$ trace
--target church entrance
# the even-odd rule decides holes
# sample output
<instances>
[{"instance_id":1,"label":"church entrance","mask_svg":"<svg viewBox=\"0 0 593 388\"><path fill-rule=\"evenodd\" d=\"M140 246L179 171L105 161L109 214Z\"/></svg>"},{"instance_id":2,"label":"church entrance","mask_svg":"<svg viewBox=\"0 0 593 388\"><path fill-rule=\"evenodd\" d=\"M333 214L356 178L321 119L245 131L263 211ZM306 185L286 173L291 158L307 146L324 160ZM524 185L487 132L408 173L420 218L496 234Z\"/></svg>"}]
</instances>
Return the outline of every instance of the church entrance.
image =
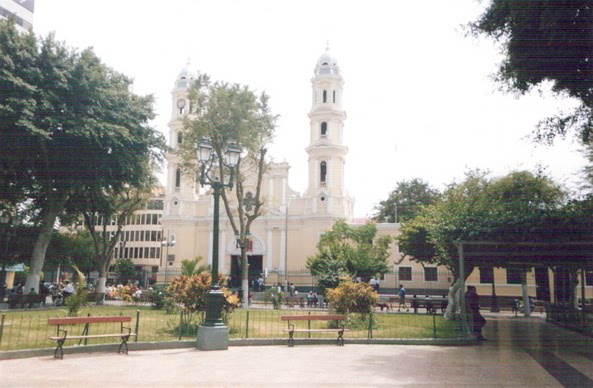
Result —
<instances>
[{"instance_id":1,"label":"church entrance","mask_svg":"<svg viewBox=\"0 0 593 388\"><path fill-rule=\"evenodd\" d=\"M248 271L249 287L252 288L254 283L259 275L263 273L263 255L248 255ZM240 255L231 255L231 271L230 275L229 284L231 288L241 288L241 274Z\"/></svg>"}]
</instances>

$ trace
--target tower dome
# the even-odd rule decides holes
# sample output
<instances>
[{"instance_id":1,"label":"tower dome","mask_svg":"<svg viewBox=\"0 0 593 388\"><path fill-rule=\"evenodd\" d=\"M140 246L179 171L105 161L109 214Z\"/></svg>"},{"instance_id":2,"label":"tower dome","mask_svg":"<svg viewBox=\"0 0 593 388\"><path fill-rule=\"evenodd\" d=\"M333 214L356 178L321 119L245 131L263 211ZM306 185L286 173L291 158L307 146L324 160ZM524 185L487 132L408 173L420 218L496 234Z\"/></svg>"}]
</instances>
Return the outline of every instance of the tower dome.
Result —
<instances>
[{"instance_id":1,"label":"tower dome","mask_svg":"<svg viewBox=\"0 0 593 388\"><path fill-rule=\"evenodd\" d=\"M189 59L186 65L183 69L182 69L177 77L175 84L177 88L185 88L190 86L192 82L195 78L194 74L190 71L190 63Z\"/></svg>"},{"instance_id":2,"label":"tower dome","mask_svg":"<svg viewBox=\"0 0 593 388\"><path fill-rule=\"evenodd\" d=\"M340 72L340 70L336 59L330 55L328 47L326 50L319 58L316 65L315 70L315 75L336 74L337 76Z\"/></svg>"}]
</instances>

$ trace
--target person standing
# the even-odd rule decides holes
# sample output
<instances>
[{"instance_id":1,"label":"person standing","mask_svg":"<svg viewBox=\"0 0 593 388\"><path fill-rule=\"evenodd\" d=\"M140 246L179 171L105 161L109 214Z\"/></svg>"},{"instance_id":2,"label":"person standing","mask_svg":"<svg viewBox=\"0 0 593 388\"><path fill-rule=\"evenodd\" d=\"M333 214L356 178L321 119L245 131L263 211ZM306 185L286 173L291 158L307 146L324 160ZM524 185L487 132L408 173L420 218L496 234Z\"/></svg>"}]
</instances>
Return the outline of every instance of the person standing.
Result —
<instances>
[{"instance_id":1,"label":"person standing","mask_svg":"<svg viewBox=\"0 0 593 388\"><path fill-rule=\"evenodd\" d=\"M472 331L475 337L480 340L487 340L482 334L482 328L485 326L486 322L485 318L481 315L480 311L479 302L479 295L477 294L476 287L468 284L465 296L467 310L472 326Z\"/></svg>"},{"instance_id":2,"label":"person standing","mask_svg":"<svg viewBox=\"0 0 593 388\"><path fill-rule=\"evenodd\" d=\"M74 287L70 281L69 280L65 280L65 286L63 292L62 291L64 302L70 296L75 293L75 291Z\"/></svg>"},{"instance_id":3,"label":"person standing","mask_svg":"<svg viewBox=\"0 0 593 388\"><path fill-rule=\"evenodd\" d=\"M406 291L404 287L400 283L399 289L399 293L398 291L399 297L399 304L398 311L401 311L402 305L406 312L410 310L409 309L406 303Z\"/></svg>"}]
</instances>

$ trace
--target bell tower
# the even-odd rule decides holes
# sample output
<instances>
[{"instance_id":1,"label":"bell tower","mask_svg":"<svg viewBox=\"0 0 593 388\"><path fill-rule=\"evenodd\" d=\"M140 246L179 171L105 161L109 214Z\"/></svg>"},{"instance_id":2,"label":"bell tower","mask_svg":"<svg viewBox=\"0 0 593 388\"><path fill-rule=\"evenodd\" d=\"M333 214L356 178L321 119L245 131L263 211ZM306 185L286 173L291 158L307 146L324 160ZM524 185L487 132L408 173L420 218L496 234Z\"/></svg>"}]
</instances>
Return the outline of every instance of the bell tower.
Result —
<instances>
[{"instance_id":1,"label":"bell tower","mask_svg":"<svg viewBox=\"0 0 593 388\"><path fill-rule=\"evenodd\" d=\"M342 106L342 98L344 82L336 59L330 55L328 48L317 61L311 81L312 87L312 106L308 115L310 120L310 142L306 150L308 157L308 166L307 213L324 214L339 217L350 218L352 214L353 202L346 194L344 186L344 179L345 157L349 150L343 143L343 125L347 115Z\"/></svg>"},{"instance_id":2,"label":"bell tower","mask_svg":"<svg viewBox=\"0 0 593 388\"><path fill-rule=\"evenodd\" d=\"M188 97L190 87L194 79L194 75L189 70L190 65L189 61L185 68L181 70L175 81L174 87L171 92L172 97L171 114L171 118L168 124L169 130L169 142L170 152L166 154L167 164L167 176L165 214L174 215L184 214L181 209L194 207L192 203L197 197L195 176L189 174L185 174L180 167L181 160L177 153L177 151L183 142L183 119L191 110L190 101Z\"/></svg>"}]
</instances>

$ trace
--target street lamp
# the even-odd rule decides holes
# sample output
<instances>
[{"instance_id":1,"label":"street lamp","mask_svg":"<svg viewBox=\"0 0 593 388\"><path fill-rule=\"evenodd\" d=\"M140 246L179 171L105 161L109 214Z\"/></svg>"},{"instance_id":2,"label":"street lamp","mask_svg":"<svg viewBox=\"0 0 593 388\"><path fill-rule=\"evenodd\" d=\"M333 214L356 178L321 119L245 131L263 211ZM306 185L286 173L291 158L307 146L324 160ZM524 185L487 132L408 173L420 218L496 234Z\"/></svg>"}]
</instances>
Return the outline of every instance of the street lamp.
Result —
<instances>
[{"instance_id":1,"label":"street lamp","mask_svg":"<svg viewBox=\"0 0 593 388\"><path fill-rule=\"evenodd\" d=\"M169 254L168 254L170 245L172 247L176 246L176 241L170 239L170 234L169 236L170 231L168 229L167 233L167 237L166 240L162 240L161 243L161 264L162 262L163 247L166 247L165 264L165 286L167 286L168 282L168 270Z\"/></svg>"},{"instance_id":2,"label":"street lamp","mask_svg":"<svg viewBox=\"0 0 593 388\"><path fill-rule=\"evenodd\" d=\"M197 145L197 158L200 165L200 186L210 185L213 190L214 207L213 212L213 233L211 286L206 301L206 315L204 323L198 328L197 343L198 350L224 350L228 348L228 329L222 320L222 312L224 296L220 288L218 275L219 231L220 192L223 187L233 188L234 169L239 161L241 149L233 144L229 145L225 153L225 161L217 160L216 154L212 152L213 148L209 140L203 138ZM211 176L210 172L213 166L220 168L228 167L230 171L228 183L221 182L217 176Z\"/></svg>"},{"instance_id":3,"label":"street lamp","mask_svg":"<svg viewBox=\"0 0 593 388\"><path fill-rule=\"evenodd\" d=\"M8 211L4 211L0 211L0 237L3 237L5 240L5 248L3 254L5 256L2 261L2 266L0 274L0 302L3 302L5 296L6 290L5 286L6 276L6 267L7 258L9 251L10 239L16 235L15 230L12 229L14 225L12 223L11 217Z\"/></svg>"},{"instance_id":4,"label":"street lamp","mask_svg":"<svg viewBox=\"0 0 593 388\"><path fill-rule=\"evenodd\" d=\"M296 197L292 194L288 199L286 204L285 215L285 242L284 251L285 249L284 256L284 275L285 289L288 293L288 288L289 284L288 279L288 222L289 208L291 201Z\"/></svg>"}]
</instances>

